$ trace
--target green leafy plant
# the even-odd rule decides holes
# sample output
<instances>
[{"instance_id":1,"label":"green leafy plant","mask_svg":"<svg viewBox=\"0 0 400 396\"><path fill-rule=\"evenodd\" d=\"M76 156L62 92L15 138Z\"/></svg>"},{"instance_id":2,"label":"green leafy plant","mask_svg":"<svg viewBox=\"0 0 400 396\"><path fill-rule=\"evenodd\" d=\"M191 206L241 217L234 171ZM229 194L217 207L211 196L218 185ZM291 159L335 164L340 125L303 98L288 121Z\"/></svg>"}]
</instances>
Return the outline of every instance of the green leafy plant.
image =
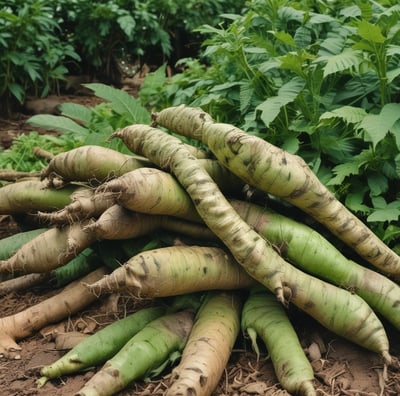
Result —
<instances>
[{"instance_id":1,"label":"green leafy plant","mask_svg":"<svg viewBox=\"0 0 400 396\"><path fill-rule=\"evenodd\" d=\"M121 63L134 61L138 59L157 64L166 60L176 51L178 58L190 42L194 42L196 53L199 45L192 30L204 23L217 24L220 20L219 16L227 7L237 11L244 5L244 0L239 1L227 0L207 0L197 1L169 0L161 2L154 0L145 1L133 0L115 0L88 2L84 0L58 0L56 10L61 21L61 25L64 38L70 41L82 58L81 66L84 71L107 78L111 83L120 83Z\"/></svg>"},{"instance_id":2,"label":"green leafy plant","mask_svg":"<svg viewBox=\"0 0 400 396\"><path fill-rule=\"evenodd\" d=\"M53 135L45 135L34 132L22 135L17 138L10 149L0 151L0 169L6 170L4 169L15 170L25 172L39 171L48 164L46 161L35 155L35 148L41 147L40 148L56 154L65 150L73 147L76 143L72 136L66 135L55 136Z\"/></svg>"},{"instance_id":3,"label":"green leafy plant","mask_svg":"<svg viewBox=\"0 0 400 396\"><path fill-rule=\"evenodd\" d=\"M18 171L26 171L41 170L46 164L34 154L34 148L38 146L54 154L84 145L92 144L102 146L111 147L123 152L128 152L123 143L108 141L109 135L117 129L135 123L150 123L150 112L133 97L126 92L100 83L85 84L97 96L105 101L93 107L88 107L75 103L65 103L60 106L61 115L40 114L30 117L27 121L31 126L53 131L57 134L41 135L36 132L19 136L10 148L0 153L0 169L12 169Z\"/></svg>"},{"instance_id":4,"label":"green leafy plant","mask_svg":"<svg viewBox=\"0 0 400 396\"><path fill-rule=\"evenodd\" d=\"M10 113L13 101L23 103L27 94L46 96L51 90L55 90L59 81L63 79L67 71L66 65L68 61L78 61L79 57L71 45L60 40L59 34L59 25L54 16L53 9L42 0L30 0L22 2L3 1L0 10L0 98L5 105L2 110L5 114Z\"/></svg>"},{"instance_id":5,"label":"green leafy plant","mask_svg":"<svg viewBox=\"0 0 400 396\"><path fill-rule=\"evenodd\" d=\"M61 116L47 115L34 115L27 121L30 125L51 130L54 130L74 136L76 142L75 146L94 144L102 146L110 146L108 140L110 133L124 126L134 123L150 123L150 114L147 109L143 106L132 96L126 92L100 83L84 84L98 97L105 101L91 108L89 108L81 104L67 103L60 105ZM111 144L112 148L123 150L123 145Z\"/></svg>"}]
</instances>

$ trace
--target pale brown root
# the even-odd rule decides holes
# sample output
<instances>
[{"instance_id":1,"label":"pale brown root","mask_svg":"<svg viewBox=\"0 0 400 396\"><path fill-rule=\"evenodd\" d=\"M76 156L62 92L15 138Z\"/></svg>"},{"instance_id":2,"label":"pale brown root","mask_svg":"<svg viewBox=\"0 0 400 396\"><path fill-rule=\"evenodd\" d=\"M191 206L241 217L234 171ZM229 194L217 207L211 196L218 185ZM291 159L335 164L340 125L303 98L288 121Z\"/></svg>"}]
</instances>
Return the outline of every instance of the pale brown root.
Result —
<instances>
[{"instance_id":1,"label":"pale brown root","mask_svg":"<svg viewBox=\"0 0 400 396\"><path fill-rule=\"evenodd\" d=\"M55 212L38 212L37 216L42 220L52 224L62 225L85 220L94 217L98 217L106 210L115 203L116 194L105 192L101 194L95 194L95 189L85 189L79 190L71 196L71 203L60 210Z\"/></svg>"},{"instance_id":2,"label":"pale brown root","mask_svg":"<svg viewBox=\"0 0 400 396\"><path fill-rule=\"evenodd\" d=\"M90 246L96 239L94 235L83 230L85 223L75 223L61 229L59 228L50 228L22 246L15 254L8 259L0 262L0 273L8 272L14 274L41 273L50 271L65 264L86 248Z\"/></svg>"},{"instance_id":3,"label":"pale brown root","mask_svg":"<svg viewBox=\"0 0 400 396\"><path fill-rule=\"evenodd\" d=\"M17 351L22 350L16 341L27 337L48 324L55 323L79 311L96 300L96 296L88 291L83 282L94 282L104 276L107 272L107 268L101 267L83 278L70 284L66 287L58 294L22 311L12 315L0 318L0 357L15 358L19 356Z\"/></svg>"},{"instance_id":4,"label":"pale brown root","mask_svg":"<svg viewBox=\"0 0 400 396\"><path fill-rule=\"evenodd\" d=\"M95 221L89 223L84 227L84 231L96 237L96 239L115 240L128 239L149 234L160 228L160 222L157 217L147 214L134 212L126 209L119 205L113 205L108 209Z\"/></svg>"},{"instance_id":5,"label":"pale brown root","mask_svg":"<svg viewBox=\"0 0 400 396\"><path fill-rule=\"evenodd\" d=\"M34 146L33 153L34 155L39 158L42 158L49 161L53 159L55 156L54 154L40 147L36 146L35 148Z\"/></svg>"},{"instance_id":6,"label":"pale brown root","mask_svg":"<svg viewBox=\"0 0 400 396\"><path fill-rule=\"evenodd\" d=\"M90 182L94 184L98 184L104 181L121 175L131 170L139 168L143 166L151 166L151 164L147 159L133 155L126 155L115 150L100 146L94 145L85 145L56 155L42 172L42 179L47 178L50 185L52 185L52 179L54 178L66 181L73 181Z\"/></svg>"},{"instance_id":7,"label":"pale brown root","mask_svg":"<svg viewBox=\"0 0 400 396\"><path fill-rule=\"evenodd\" d=\"M218 292L209 295L197 314L193 327L183 352L179 365L173 369L169 387L166 396L187 396L191 395L208 396L214 391L225 369L240 329L240 314L242 306L241 297L233 292Z\"/></svg>"},{"instance_id":8,"label":"pale brown root","mask_svg":"<svg viewBox=\"0 0 400 396\"><path fill-rule=\"evenodd\" d=\"M91 221L84 227L84 231L91 233L98 239L113 240L134 238L140 236L147 235L157 230L164 229L198 239L204 240L215 241L216 237L208 228L201 224L169 216L134 212L119 205L114 205L109 208L96 220Z\"/></svg>"},{"instance_id":9,"label":"pale brown root","mask_svg":"<svg viewBox=\"0 0 400 396\"><path fill-rule=\"evenodd\" d=\"M0 297L9 293L18 291L25 290L31 287L42 283L46 281L51 277L50 273L32 273L34 274L29 274L7 280L0 283Z\"/></svg>"},{"instance_id":10,"label":"pale brown root","mask_svg":"<svg viewBox=\"0 0 400 396\"><path fill-rule=\"evenodd\" d=\"M190 154L179 140L157 129L144 125L132 125L114 133L112 136L122 138L127 146L134 152L139 152L158 164L169 168L192 199L198 213L207 225L221 240L229 249L240 264L253 276L257 279L263 279L281 302L285 301L283 293L282 270L277 270L285 261L275 252L269 244L246 223L239 216L229 203L210 176L199 163L197 159ZM263 263L262 270L259 264Z\"/></svg>"},{"instance_id":11,"label":"pale brown root","mask_svg":"<svg viewBox=\"0 0 400 396\"><path fill-rule=\"evenodd\" d=\"M191 154L198 159L210 159L212 154L209 152L199 147L195 147L195 146L189 144L185 144L186 147Z\"/></svg>"},{"instance_id":12,"label":"pale brown root","mask_svg":"<svg viewBox=\"0 0 400 396\"><path fill-rule=\"evenodd\" d=\"M95 283L86 286L97 295L117 291L122 291L139 298L175 296L198 291L218 289L241 289L250 287L256 283L236 262L231 255L219 248L194 246L174 246L143 252L131 258L123 265L115 270L109 275Z\"/></svg>"},{"instance_id":13,"label":"pale brown root","mask_svg":"<svg viewBox=\"0 0 400 396\"><path fill-rule=\"evenodd\" d=\"M115 179L105 183L99 187L98 193L111 192L118 194L115 199L117 203L126 208L133 211L151 214L166 214L172 216L176 216L191 220L200 221L200 218L195 209L190 199L174 177L167 172L151 168L140 168Z\"/></svg>"},{"instance_id":14,"label":"pale brown root","mask_svg":"<svg viewBox=\"0 0 400 396\"><path fill-rule=\"evenodd\" d=\"M209 228L204 225L172 217L173 216L160 216L161 228L167 230L172 231L176 233L183 234L187 236L192 237L198 240L216 241L218 239L213 232Z\"/></svg>"},{"instance_id":15,"label":"pale brown root","mask_svg":"<svg viewBox=\"0 0 400 396\"><path fill-rule=\"evenodd\" d=\"M0 180L11 182L14 182L18 180L25 179L32 179L39 178L40 176L40 172L26 172L10 170L0 170Z\"/></svg>"}]
</instances>

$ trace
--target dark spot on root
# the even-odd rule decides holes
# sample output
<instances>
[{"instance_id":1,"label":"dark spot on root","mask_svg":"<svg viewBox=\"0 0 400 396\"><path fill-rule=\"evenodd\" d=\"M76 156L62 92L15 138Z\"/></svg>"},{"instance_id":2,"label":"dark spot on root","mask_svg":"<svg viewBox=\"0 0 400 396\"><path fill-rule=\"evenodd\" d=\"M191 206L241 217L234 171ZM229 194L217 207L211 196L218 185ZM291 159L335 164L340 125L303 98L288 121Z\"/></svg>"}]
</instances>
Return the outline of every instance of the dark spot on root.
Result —
<instances>
[{"instance_id":1,"label":"dark spot on root","mask_svg":"<svg viewBox=\"0 0 400 396\"><path fill-rule=\"evenodd\" d=\"M315 307L315 303L312 301L308 300L304 305L304 309L307 310L311 309Z\"/></svg>"},{"instance_id":2,"label":"dark spot on root","mask_svg":"<svg viewBox=\"0 0 400 396\"><path fill-rule=\"evenodd\" d=\"M392 305L393 308L396 308L400 306L400 300L396 300Z\"/></svg>"},{"instance_id":3,"label":"dark spot on root","mask_svg":"<svg viewBox=\"0 0 400 396\"><path fill-rule=\"evenodd\" d=\"M290 287L289 285L285 284L283 284L283 293L286 301L290 302L291 299L296 296L297 290L296 286Z\"/></svg>"},{"instance_id":4,"label":"dark spot on root","mask_svg":"<svg viewBox=\"0 0 400 396\"><path fill-rule=\"evenodd\" d=\"M202 372L203 371L199 368L197 367L190 367L185 370L190 371L191 371L201 374Z\"/></svg>"},{"instance_id":5,"label":"dark spot on root","mask_svg":"<svg viewBox=\"0 0 400 396\"><path fill-rule=\"evenodd\" d=\"M191 387L188 387L187 389L186 396L197 396L197 392L196 392L195 388Z\"/></svg>"},{"instance_id":6,"label":"dark spot on root","mask_svg":"<svg viewBox=\"0 0 400 396\"><path fill-rule=\"evenodd\" d=\"M201 374L199 381L201 387L205 387L207 383L208 379L206 376L202 375Z\"/></svg>"},{"instance_id":7,"label":"dark spot on root","mask_svg":"<svg viewBox=\"0 0 400 396\"><path fill-rule=\"evenodd\" d=\"M115 369L111 371L110 370L110 374L114 377L119 377L120 375L120 374L119 370Z\"/></svg>"},{"instance_id":8,"label":"dark spot on root","mask_svg":"<svg viewBox=\"0 0 400 396\"><path fill-rule=\"evenodd\" d=\"M146 261L144 257L141 254L140 259L140 265L146 275L149 273L149 269ZM128 268L129 270L129 265Z\"/></svg>"},{"instance_id":9,"label":"dark spot on root","mask_svg":"<svg viewBox=\"0 0 400 396\"><path fill-rule=\"evenodd\" d=\"M209 269L205 266L204 268L203 266L203 274L207 274L208 270Z\"/></svg>"}]
</instances>

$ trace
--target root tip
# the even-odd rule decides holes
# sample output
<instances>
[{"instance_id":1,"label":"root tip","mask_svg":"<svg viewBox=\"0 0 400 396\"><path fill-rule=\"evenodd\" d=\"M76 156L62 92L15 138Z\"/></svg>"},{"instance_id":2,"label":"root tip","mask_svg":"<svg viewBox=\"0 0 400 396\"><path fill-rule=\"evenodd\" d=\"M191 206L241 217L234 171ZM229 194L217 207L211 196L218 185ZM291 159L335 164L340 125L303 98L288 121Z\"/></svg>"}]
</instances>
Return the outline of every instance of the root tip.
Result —
<instances>
[{"instance_id":1,"label":"root tip","mask_svg":"<svg viewBox=\"0 0 400 396\"><path fill-rule=\"evenodd\" d=\"M392 362L392 358L388 351L383 351L382 353L382 357L385 365L390 366Z\"/></svg>"}]
</instances>

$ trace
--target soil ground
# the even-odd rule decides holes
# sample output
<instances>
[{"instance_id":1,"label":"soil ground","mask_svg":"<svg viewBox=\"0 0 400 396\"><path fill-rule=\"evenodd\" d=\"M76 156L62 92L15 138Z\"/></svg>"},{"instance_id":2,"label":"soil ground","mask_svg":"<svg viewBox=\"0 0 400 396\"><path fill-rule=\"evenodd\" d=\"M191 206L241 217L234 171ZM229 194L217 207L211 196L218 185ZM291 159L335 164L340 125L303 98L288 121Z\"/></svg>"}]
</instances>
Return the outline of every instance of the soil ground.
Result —
<instances>
[{"instance_id":1,"label":"soil ground","mask_svg":"<svg viewBox=\"0 0 400 396\"><path fill-rule=\"evenodd\" d=\"M95 372L95 368L79 374L61 378L47 383L43 388L37 388L35 381L39 378L39 368L53 362L65 352L64 346L58 346L64 333L71 338L78 333L91 334L117 318L142 306L151 302L134 301L124 296L111 295L100 299L83 311L60 322L39 331L28 338L19 341L21 350L17 359L0 359L0 394L6 396L50 395L59 396L74 395ZM293 322L302 344L312 363L315 373L315 386L319 395L329 395L378 396L400 395L400 372L397 366L388 368L386 381L384 377L384 370L380 357L338 337L323 328L311 319L298 312L293 312ZM287 395L276 379L271 362L268 358L266 350L262 348L259 360L251 348L249 341L240 335L218 386L213 395L243 396L248 395ZM0 318L13 314L31 306L55 294L58 291L43 284L27 291L10 293L1 297ZM119 394L123 396L134 395L163 395L168 387L170 367L164 374L149 382L136 382ZM0 144L4 147L8 147L16 136L31 129L25 123L27 114L17 114L11 119L0 119ZM9 216L0 216L0 238L20 231L24 226L19 220ZM396 361L400 356L399 332L387 325L388 334L391 344L391 353ZM68 95L57 98L60 102L74 101L91 106L97 99L89 96L77 96Z\"/></svg>"}]
</instances>

